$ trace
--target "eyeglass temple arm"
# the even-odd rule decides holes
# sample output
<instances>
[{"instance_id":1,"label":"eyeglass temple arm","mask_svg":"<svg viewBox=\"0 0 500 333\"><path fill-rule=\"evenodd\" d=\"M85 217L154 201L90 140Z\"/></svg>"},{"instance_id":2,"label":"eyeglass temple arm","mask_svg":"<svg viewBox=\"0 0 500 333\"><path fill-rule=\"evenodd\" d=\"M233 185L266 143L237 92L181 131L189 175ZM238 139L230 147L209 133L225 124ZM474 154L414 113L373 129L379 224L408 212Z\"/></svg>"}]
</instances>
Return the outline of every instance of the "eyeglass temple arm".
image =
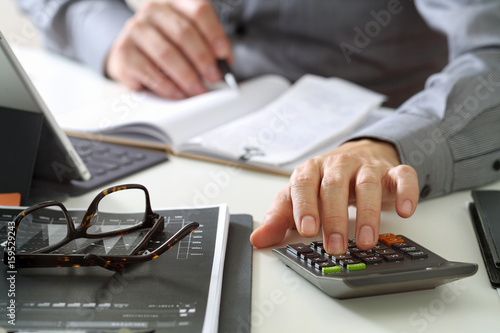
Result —
<instances>
[{"instance_id":1,"label":"eyeglass temple arm","mask_svg":"<svg viewBox=\"0 0 500 333\"><path fill-rule=\"evenodd\" d=\"M123 264L119 264L113 263L107 261L103 258L97 255L93 254L87 254L84 258L86 261L95 266L99 266L113 271L118 271L123 270L124 266Z\"/></svg>"},{"instance_id":2,"label":"eyeglass temple arm","mask_svg":"<svg viewBox=\"0 0 500 333\"><path fill-rule=\"evenodd\" d=\"M140 243L131 251L130 251L129 255L135 255L145 248L149 242L152 236L164 230L164 217L157 214L156 215L155 219L154 217L154 222L153 226L148 232Z\"/></svg>"},{"instance_id":3,"label":"eyeglass temple arm","mask_svg":"<svg viewBox=\"0 0 500 333\"><path fill-rule=\"evenodd\" d=\"M199 227L199 222L190 222L179 230L171 237L164 243L158 248L147 255L151 257L151 259L155 259L162 254L174 246Z\"/></svg>"},{"instance_id":4,"label":"eyeglass temple arm","mask_svg":"<svg viewBox=\"0 0 500 333\"><path fill-rule=\"evenodd\" d=\"M102 267L111 270L115 271L119 271L123 269L126 264L138 263L144 261L144 259L151 260L156 258L174 246L178 243L184 238L200 226L198 222L191 222L179 230L168 240L157 249L154 251L146 255L139 255L133 253L134 257L123 259L123 263L114 263L110 261L105 260L104 258L94 254L89 254L84 257L84 260L88 261L90 264ZM133 259L135 256L135 260ZM147 259L147 257L151 257Z\"/></svg>"}]
</instances>

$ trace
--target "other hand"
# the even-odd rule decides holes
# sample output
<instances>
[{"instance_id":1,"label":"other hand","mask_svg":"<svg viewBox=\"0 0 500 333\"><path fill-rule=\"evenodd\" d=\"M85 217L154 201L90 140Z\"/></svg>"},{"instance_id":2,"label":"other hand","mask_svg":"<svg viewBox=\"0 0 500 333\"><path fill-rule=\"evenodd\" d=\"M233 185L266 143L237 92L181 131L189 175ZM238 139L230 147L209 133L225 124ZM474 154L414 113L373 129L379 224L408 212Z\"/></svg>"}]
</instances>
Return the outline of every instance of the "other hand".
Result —
<instances>
[{"instance_id":1,"label":"other hand","mask_svg":"<svg viewBox=\"0 0 500 333\"><path fill-rule=\"evenodd\" d=\"M138 90L145 88L163 97L174 99L179 99L200 94L206 91L203 80L213 83L219 81L222 76L216 64L216 59L226 59L232 61L231 45L221 25L214 9L208 1L202 0L164 0L160 2L146 1L127 23L111 48L106 61L106 74L111 78L123 83L131 89Z\"/></svg>"},{"instance_id":2,"label":"other hand","mask_svg":"<svg viewBox=\"0 0 500 333\"><path fill-rule=\"evenodd\" d=\"M398 153L392 144L368 139L348 142L328 153L309 160L297 168L292 175L288 184L275 198L263 221L262 225L251 234L251 243L259 248L275 245L282 241L288 229L296 228L301 235L308 237L315 237L322 226L325 250L330 254L339 254L347 251L348 233L348 205L355 205L357 209L355 238L357 246L363 250L371 249L378 241L381 210L396 210L401 217L409 217L414 213L419 197L418 180L416 172L412 167L400 164Z\"/></svg>"}]
</instances>

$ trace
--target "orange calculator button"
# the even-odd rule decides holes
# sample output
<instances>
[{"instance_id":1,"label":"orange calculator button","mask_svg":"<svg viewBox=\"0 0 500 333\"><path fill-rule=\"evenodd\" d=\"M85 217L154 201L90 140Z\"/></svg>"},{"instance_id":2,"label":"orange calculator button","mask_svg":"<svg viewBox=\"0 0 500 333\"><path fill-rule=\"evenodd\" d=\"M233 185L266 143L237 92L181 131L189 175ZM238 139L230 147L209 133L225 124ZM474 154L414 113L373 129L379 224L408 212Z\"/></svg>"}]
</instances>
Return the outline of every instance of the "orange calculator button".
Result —
<instances>
[{"instance_id":1,"label":"orange calculator button","mask_svg":"<svg viewBox=\"0 0 500 333\"><path fill-rule=\"evenodd\" d=\"M379 236L379 240L382 241L383 241L384 238L392 238L396 237L396 235L391 233L386 233L384 234L380 234Z\"/></svg>"},{"instance_id":2,"label":"orange calculator button","mask_svg":"<svg viewBox=\"0 0 500 333\"><path fill-rule=\"evenodd\" d=\"M404 241L405 240L399 237L387 237L382 239L382 242L388 246L392 246L392 244L397 243L403 243Z\"/></svg>"}]
</instances>

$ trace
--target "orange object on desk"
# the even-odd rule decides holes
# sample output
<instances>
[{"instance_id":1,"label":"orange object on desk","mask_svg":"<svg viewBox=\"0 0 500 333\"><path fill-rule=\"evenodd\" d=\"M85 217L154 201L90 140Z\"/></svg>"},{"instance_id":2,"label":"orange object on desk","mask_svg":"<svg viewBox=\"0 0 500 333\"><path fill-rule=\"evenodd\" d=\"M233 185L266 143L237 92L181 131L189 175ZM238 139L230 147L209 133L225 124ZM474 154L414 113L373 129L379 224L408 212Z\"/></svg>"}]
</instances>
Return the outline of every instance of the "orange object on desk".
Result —
<instances>
[{"instance_id":1,"label":"orange object on desk","mask_svg":"<svg viewBox=\"0 0 500 333\"><path fill-rule=\"evenodd\" d=\"M21 194L19 193L0 193L0 205L11 206L19 206L21 202Z\"/></svg>"}]
</instances>

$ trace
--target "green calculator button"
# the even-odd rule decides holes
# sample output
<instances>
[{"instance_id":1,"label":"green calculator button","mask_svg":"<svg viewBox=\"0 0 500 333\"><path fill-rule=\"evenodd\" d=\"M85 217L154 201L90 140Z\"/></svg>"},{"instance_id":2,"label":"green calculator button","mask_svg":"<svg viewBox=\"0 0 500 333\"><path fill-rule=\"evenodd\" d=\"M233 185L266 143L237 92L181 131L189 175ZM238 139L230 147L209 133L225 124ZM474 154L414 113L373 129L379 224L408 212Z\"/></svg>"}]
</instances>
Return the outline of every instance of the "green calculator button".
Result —
<instances>
[{"instance_id":1,"label":"green calculator button","mask_svg":"<svg viewBox=\"0 0 500 333\"><path fill-rule=\"evenodd\" d=\"M366 269L366 264L364 263L359 263L355 264L349 264L347 265L347 269L351 271L358 270L362 270Z\"/></svg>"},{"instance_id":2,"label":"green calculator button","mask_svg":"<svg viewBox=\"0 0 500 333\"><path fill-rule=\"evenodd\" d=\"M341 267L339 266L331 266L329 267L322 267L322 273L327 274L336 273L340 273L341 271Z\"/></svg>"}]
</instances>

